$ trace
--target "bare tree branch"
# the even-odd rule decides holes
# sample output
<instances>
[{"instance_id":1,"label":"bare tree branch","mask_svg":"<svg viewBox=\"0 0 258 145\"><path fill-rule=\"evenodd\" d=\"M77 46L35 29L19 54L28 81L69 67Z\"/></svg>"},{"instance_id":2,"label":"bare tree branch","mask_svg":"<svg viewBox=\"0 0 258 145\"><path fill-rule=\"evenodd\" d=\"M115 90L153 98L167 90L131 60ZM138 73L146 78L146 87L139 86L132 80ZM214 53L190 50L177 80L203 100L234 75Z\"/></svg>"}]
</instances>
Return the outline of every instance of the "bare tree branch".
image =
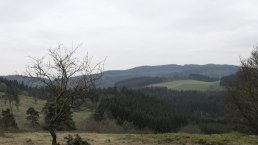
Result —
<instances>
[{"instance_id":1,"label":"bare tree branch","mask_svg":"<svg viewBox=\"0 0 258 145\"><path fill-rule=\"evenodd\" d=\"M79 45L75 47L73 46L71 50L66 49L62 44L59 44L56 49L49 49L48 57L44 57L38 58L31 57L31 64L27 68L27 76L33 80L37 83L40 83L47 88L52 93L53 97L51 102L55 107L55 112L53 116L50 120L48 126L54 141L55 131L54 133L55 128L53 128L58 119L64 115L67 110L72 109L79 107L84 103L89 95L88 93L96 89L96 81L102 76L104 61L102 61L93 65L89 59L88 54L82 59L76 58L76 51L79 47Z\"/></svg>"}]
</instances>

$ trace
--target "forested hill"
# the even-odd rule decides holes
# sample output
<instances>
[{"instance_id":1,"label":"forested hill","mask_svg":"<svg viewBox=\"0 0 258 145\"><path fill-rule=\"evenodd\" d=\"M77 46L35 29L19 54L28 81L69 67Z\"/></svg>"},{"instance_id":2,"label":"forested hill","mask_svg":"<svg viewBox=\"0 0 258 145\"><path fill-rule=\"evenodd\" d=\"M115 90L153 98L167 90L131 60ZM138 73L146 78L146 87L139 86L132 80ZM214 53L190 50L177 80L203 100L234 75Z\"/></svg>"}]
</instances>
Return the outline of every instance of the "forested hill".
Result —
<instances>
[{"instance_id":1,"label":"forested hill","mask_svg":"<svg viewBox=\"0 0 258 145\"><path fill-rule=\"evenodd\" d=\"M147 66L145 66L135 67L135 68L124 70L112 70L103 72L103 76L100 81L99 79L98 86L103 88L112 87L118 82L128 79L140 77L173 77L177 76L178 77L182 77L187 76L191 74L198 74L213 78L220 78L227 75L234 74L238 69L238 67L233 65L220 65L214 64L198 65L192 64L182 65L171 64L167 65ZM9 80L17 80L18 82L22 82L25 84L31 85L28 80L27 80L20 76L16 76L12 75L3 77Z\"/></svg>"},{"instance_id":2,"label":"forested hill","mask_svg":"<svg viewBox=\"0 0 258 145\"><path fill-rule=\"evenodd\" d=\"M192 64L182 65L170 64L168 65L148 66L141 66L126 70L106 71L103 76L100 82L100 86L105 87L110 87L114 86L114 84L123 80L140 77L176 77L174 76L180 77L187 76L191 74L199 74L207 76L213 78L221 78L221 77L236 73L239 69L238 66L230 65L220 65L214 64L198 65Z\"/></svg>"}]
</instances>

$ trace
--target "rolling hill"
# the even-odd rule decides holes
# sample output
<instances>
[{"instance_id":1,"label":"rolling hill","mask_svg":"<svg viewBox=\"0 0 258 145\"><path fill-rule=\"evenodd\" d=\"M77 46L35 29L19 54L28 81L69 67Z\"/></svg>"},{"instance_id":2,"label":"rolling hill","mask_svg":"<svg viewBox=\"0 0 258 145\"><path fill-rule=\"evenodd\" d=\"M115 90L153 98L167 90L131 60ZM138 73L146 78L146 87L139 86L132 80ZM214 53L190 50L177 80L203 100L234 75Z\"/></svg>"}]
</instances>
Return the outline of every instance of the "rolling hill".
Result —
<instances>
[{"instance_id":1,"label":"rolling hill","mask_svg":"<svg viewBox=\"0 0 258 145\"><path fill-rule=\"evenodd\" d=\"M176 77L174 76L181 77L187 76L190 74L198 74L207 76L213 78L220 78L227 75L233 74L237 72L239 68L238 66L230 65L226 65L210 64L202 65L190 64L184 65L168 64L168 65L146 66L142 66L129 69L125 70L116 70L104 71L103 74L102 78L97 83L99 87L103 88L112 87L117 83L124 80L141 77L163 77L167 78L172 77ZM3 77L9 80L16 80L20 82L23 82L24 84L31 85L28 80L27 80L21 76L15 75L11 75L9 76L5 76ZM79 75L77 78L80 77Z\"/></svg>"},{"instance_id":2,"label":"rolling hill","mask_svg":"<svg viewBox=\"0 0 258 145\"><path fill-rule=\"evenodd\" d=\"M124 70L108 71L104 72L102 79L99 82L99 86L102 87L112 87L117 83L121 81L134 78L145 77L164 77L166 78L178 76L176 77L182 77L187 76L191 74L198 74L207 76L213 78L221 78L221 77L236 73L238 71L239 67L232 65L219 65L215 64L197 65L193 64L183 65L169 64L169 65L147 66L143 66L132 68L133 69Z\"/></svg>"}]
</instances>

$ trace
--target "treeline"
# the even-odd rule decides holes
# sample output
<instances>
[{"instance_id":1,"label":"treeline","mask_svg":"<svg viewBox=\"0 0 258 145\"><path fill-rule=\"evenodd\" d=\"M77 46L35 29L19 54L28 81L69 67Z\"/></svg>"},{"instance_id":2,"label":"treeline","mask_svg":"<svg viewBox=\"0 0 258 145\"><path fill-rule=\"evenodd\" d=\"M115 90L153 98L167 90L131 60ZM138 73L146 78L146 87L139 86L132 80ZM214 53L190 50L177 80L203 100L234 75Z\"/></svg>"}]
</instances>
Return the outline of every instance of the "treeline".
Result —
<instances>
[{"instance_id":1,"label":"treeline","mask_svg":"<svg viewBox=\"0 0 258 145\"><path fill-rule=\"evenodd\" d=\"M148 88L143 88L139 90L144 93L160 100L172 106L173 106L182 112L187 118L191 118L197 120L216 120L220 119L219 117L221 105L221 101L223 96L223 92L219 91L205 91L207 92L199 91L182 91L170 90L164 87L152 87L154 88L146 87Z\"/></svg>"},{"instance_id":2,"label":"treeline","mask_svg":"<svg viewBox=\"0 0 258 145\"><path fill-rule=\"evenodd\" d=\"M136 128L141 129L148 128L156 132L172 132L183 131L195 133L205 133L209 134L218 133L222 133L234 131L247 132L251 130L239 120L233 120L228 117L223 103L224 93L223 91L209 91L205 92L199 91L180 91L170 90L166 88L144 88L136 90L111 88L107 89L101 90L105 97L102 97L94 115L95 120L100 121L106 118L114 118L118 124L123 126L123 124L128 122L133 124Z\"/></svg>"},{"instance_id":3,"label":"treeline","mask_svg":"<svg viewBox=\"0 0 258 145\"><path fill-rule=\"evenodd\" d=\"M149 77L145 76L147 77L140 77L134 78L123 80L119 82L118 81L115 85L115 87L120 88L124 87L129 88L134 88L132 89L141 88L147 86L151 84L163 82L164 80L162 78L158 77Z\"/></svg>"},{"instance_id":4,"label":"treeline","mask_svg":"<svg viewBox=\"0 0 258 145\"><path fill-rule=\"evenodd\" d=\"M174 107L170 105L165 103L158 99L142 93L138 91L133 91L124 88L120 90L112 89L104 91L110 95L109 97L102 98L98 107L95 114L95 120L102 120L105 115L104 114L110 111L115 120L116 119L118 124L123 124L125 121L133 123L134 126L140 129L148 128L156 132L176 132L182 126L187 122ZM113 94L112 97L110 94Z\"/></svg>"},{"instance_id":5,"label":"treeline","mask_svg":"<svg viewBox=\"0 0 258 145\"><path fill-rule=\"evenodd\" d=\"M219 79L218 78L214 78L199 74L190 74L188 77L189 79L201 81L210 82L218 81Z\"/></svg>"},{"instance_id":6,"label":"treeline","mask_svg":"<svg viewBox=\"0 0 258 145\"><path fill-rule=\"evenodd\" d=\"M120 81L115 84L115 87L120 88L127 87L125 88L136 89L143 88L147 86L152 84L166 82L178 80L186 80L188 79L201 81L210 82L218 81L219 80L218 78L214 78L200 74L190 74L187 76L177 76L177 75L162 77L153 77L147 76L132 78Z\"/></svg>"},{"instance_id":7,"label":"treeline","mask_svg":"<svg viewBox=\"0 0 258 145\"><path fill-rule=\"evenodd\" d=\"M237 75L236 74L232 74L232 75L225 76L220 79L220 85L223 86L227 86L232 85L233 81L235 81L237 79Z\"/></svg>"},{"instance_id":8,"label":"treeline","mask_svg":"<svg viewBox=\"0 0 258 145\"><path fill-rule=\"evenodd\" d=\"M9 86L15 87L19 89L20 90L28 90L32 89L23 83L20 83L16 80L8 80L3 77L0 77L0 91L4 91L4 89L5 89Z\"/></svg>"},{"instance_id":9,"label":"treeline","mask_svg":"<svg viewBox=\"0 0 258 145\"><path fill-rule=\"evenodd\" d=\"M118 125L132 124L135 128L140 130L149 129L155 132L177 132L186 126L197 125L202 133L223 133L225 132L239 130L239 126L237 126L237 121L233 122L228 120L223 113L224 109L222 103L224 92L222 91L180 91L170 90L166 88L152 88L148 87L134 90L123 88L118 88L98 89L93 92L88 92L89 96L88 96L96 110L94 114L95 121L105 120L105 118L114 119ZM47 100L51 99L51 94L44 88L28 88L27 93L37 99L42 99ZM72 113L70 110L62 121L58 124L62 124L58 130L71 130L75 129L74 123L72 119ZM44 111L51 112L52 109L51 104L46 104ZM10 116L8 120L12 120L12 117ZM86 103L83 107L88 107ZM18 83L13 83L18 86ZM10 114L13 114L10 109ZM12 100L15 104L15 100ZM5 118L4 116L0 118Z\"/></svg>"}]
</instances>

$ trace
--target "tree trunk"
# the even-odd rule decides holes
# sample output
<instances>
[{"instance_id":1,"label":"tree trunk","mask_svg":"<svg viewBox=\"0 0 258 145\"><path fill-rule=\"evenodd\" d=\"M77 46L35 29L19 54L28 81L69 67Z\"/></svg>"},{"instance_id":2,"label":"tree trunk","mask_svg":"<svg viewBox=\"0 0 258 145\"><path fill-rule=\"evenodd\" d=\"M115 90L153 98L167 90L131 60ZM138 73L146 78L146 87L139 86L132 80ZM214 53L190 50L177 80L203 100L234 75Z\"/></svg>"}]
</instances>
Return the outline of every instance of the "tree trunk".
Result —
<instances>
[{"instance_id":1,"label":"tree trunk","mask_svg":"<svg viewBox=\"0 0 258 145\"><path fill-rule=\"evenodd\" d=\"M13 114L12 102L9 98L9 105L11 114Z\"/></svg>"},{"instance_id":2,"label":"tree trunk","mask_svg":"<svg viewBox=\"0 0 258 145\"><path fill-rule=\"evenodd\" d=\"M49 131L52 137L52 145L58 145L57 142L57 137L55 131L51 128L50 127Z\"/></svg>"}]
</instances>

